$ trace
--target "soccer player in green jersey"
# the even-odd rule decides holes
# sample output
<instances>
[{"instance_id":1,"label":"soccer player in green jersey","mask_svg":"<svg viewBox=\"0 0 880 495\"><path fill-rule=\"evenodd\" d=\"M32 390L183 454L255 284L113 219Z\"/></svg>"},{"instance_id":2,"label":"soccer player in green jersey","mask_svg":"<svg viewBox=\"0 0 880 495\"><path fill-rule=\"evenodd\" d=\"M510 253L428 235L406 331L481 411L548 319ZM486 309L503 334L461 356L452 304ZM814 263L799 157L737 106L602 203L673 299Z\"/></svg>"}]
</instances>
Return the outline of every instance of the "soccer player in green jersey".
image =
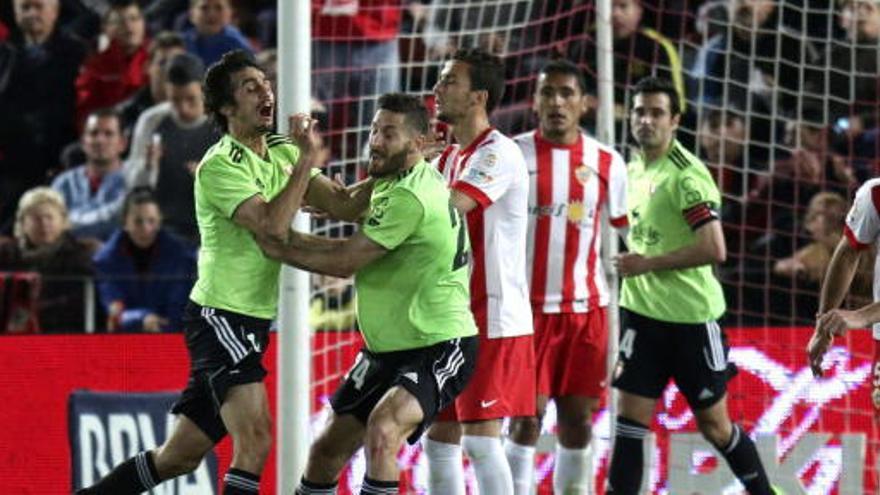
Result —
<instances>
[{"instance_id":1,"label":"soccer player in green jersey","mask_svg":"<svg viewBox=\"0 0 880 495\"><path fill-rule=\"evenodd\" d=\"M425 161L421 151L430 128L427 111L419 98L401 94L386 94L379 98L370 133L369 174L376 179L366 221L359 232L344 241L294 233L289 247L260 240L268 255L308 271L340 277L355 275L358 322L366 345L331 400L333 412L326 427L312 445L305 472L296 494L334 494L341 469L360 446L365 446L367 467L361 494L397 494L398 480L397 454L405 439L414 444L436 415L460 393L472 374L477 348L477 328L470 310L468 272L469 244L462 216L450 203L450 192L440 173Z\"/></svg>"},{"instance_id":2,"label":"soccer player in green jersey","mask_svg":"<svg viewBox=\"0 0 880 495\"><path fill-rule=\"evenodd\" d=\"M369 182L344 189L311 168L317 140L311 119L303 114L290 117L291 137L270 133L274 117L274 95L268 80L248 53L238 51L229 53L207 71L205 85L206 106L225 135L206 152L195 173L195 204L201 242L198 264L198 277L183 318L185 338L191 361L189 383L172 410L179 417L169 438L157 449L140 453L117 467L94 486L80 491L84 494L141 494L163 481L193 471L213 446L229 433L233 442L233 458L224 480L223 494L257 494L260 475L272 444L271 423L262 358L268 344L270 323L276 314L280 263L265 257L255 240L257 236L283 244L289 241L290 222L303 200L337 218L354 219L367 207L371 187Z\"/></svg>"},{"instance_id":3,"label":"soccer player in green jersey","mask_svg":"<svg viewBox=\"0 0 880 495\"><path fill-rule=\"evenodd\" d=\"M630 121L640 152L629 165L627 208L630 229L627 242L630 251L615 258L616 265L623 278L621 301L621 332L618 361L613 373L613 385L620 391L614 443L606 494L635 495L641 491L644 439L650 429L655 405L671 377L690 405L701 433L721 454L751 495L771 495L771 488L755 446L746 433L729 419L726 402L726 384L735 369L728 363L725 336L717 321L726 309L722 289L711 266L726 259L726 249L718 212L721 196L707 168L674 138L680 117L680 99L671 81L647 77L634 86Z\"/></svg>"}]
</instances>

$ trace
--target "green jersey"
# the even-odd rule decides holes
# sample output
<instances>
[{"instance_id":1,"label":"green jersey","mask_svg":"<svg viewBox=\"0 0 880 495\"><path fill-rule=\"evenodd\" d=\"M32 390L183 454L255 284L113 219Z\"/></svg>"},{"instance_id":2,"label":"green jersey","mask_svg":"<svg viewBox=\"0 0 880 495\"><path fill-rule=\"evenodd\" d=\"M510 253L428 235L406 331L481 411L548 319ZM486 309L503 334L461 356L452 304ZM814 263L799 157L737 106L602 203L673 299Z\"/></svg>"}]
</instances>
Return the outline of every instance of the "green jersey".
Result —
<instances>
[{"instance_id":1,"label":"green jersey","mask_svg":"<svg viewBox=\"0 0 880 495\"><path fill-rule=\"evenodd\" d=\"M361 229L364 235L388 250L385 255L358 270L355 277L358 322L368 349L374 352L386 352L426 347L442 341L478 334L470 308L468 272L468 243L466 227L460 214L451 206L449 188L439 173L423 161L399 175L378 180L374 185L368 218Z\"/></svg>"},{"instance_id":2,"label":"green jersey","mask_svg":"<svg viewBox=\"0 0 880 495\"><path fill-rule=\"evenodd\" d=\"M267 157L262 158L227 134L206 152L196 171L194 184L196 217L201 238L201 246L198 259L198 279L190 295L191 299L201 305L222 309L249 316L266 319L274 318L277 310L279 263L263 255L251 232L235 223L232 218L236 210L244 201L258 194L270 202L285 186L289 177L284 167L297 164L300 151L286 137L273 134L267 135Z\"/></svg>"},{"instance_id":3,"label":"green jersey","mask_svg":"<svg viewBox=\"0 0 880 495\"><path fill-rule=\"evenodd\" d=\"M674 251L696 242L695 229L708 221L716 220L720 204L720 193L706 166L677 141L673 141L667 154L650 164L645 164L640 156L629 164L629 178L627 196L627 209L630 228L627 244L630 251L647 256L654 256ZM642 275L624 278L620 305L634 312L662 321L682 323L701 323L720 318L726 308L722 288L715 276L711 264L697 267L649 272Z\"/></svg>"}]
</instances>

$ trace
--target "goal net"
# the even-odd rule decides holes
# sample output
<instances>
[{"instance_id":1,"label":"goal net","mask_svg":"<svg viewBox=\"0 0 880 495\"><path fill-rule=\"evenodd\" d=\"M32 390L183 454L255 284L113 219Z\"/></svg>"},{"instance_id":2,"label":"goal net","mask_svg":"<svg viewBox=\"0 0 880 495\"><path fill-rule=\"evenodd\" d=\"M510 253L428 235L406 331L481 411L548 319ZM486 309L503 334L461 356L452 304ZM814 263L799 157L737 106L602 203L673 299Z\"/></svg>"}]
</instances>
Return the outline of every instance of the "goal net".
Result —
<instances>
[{"instance_id":1,"label":"goal net","mask_svg":"<svg viewBox=\"0 0 880 495\"><path fill-rule=\"evenodd\" d=\"M732 418L755 438L773 482L788 494L872 493L878 489L877 459L878 434L870 399L872 341L868 330L854 331L834 344L825 378L811 378L804 351L818 305L818 290L856 187L874 175L880 150L878 134L880 37L880 6L872 0L613 0L614 46L608 53L597 53L595 3L582 0L438 0L423 4L375 0L322 0L313 30L313 91L320 108L328 154L326 173L350 182L366 176L362 159L377 95L395 90L424 95L428 103L442 60L459 46L480 46L505 57L508 81L501 107L491 116L494 125L511 136L537 126L531 107L537 71L554 57L566 57L585 69L594 110L598 56L613 59L616 147L631 156L627 112L631 97L628 88L643 76L658 75L672 79L684 102L678 138L709 166L723 194L722 217L729 257L718 269L730 309L724 322L739 375L730 382L728 401ZM741 487L700 437L682 396L671 383L658 406L644 483L651 493L742 493ZM314 428L320 428L327 411L327 399L350 366L362 342L355 329L352 282L314 276L312 301ZM600 494L609 453L611 416L605 406L594 418L593 466L595 487ZM539 493L552 493L554 413L550 405L535 467ZM419 445L405 448L400 455L402 492L424 493L427 473ZM870 300L872 260L861 265L848 305ZM363 455L358 453L340 482L340 493L356 492L364 472ZM347 236L357 227L316 219L313 231L334 237ZM595 130L596 114L593 110L582 123L589 133ZM469 491L476 494L473 476L468 472Z\"/></svg>"}]
</instances>

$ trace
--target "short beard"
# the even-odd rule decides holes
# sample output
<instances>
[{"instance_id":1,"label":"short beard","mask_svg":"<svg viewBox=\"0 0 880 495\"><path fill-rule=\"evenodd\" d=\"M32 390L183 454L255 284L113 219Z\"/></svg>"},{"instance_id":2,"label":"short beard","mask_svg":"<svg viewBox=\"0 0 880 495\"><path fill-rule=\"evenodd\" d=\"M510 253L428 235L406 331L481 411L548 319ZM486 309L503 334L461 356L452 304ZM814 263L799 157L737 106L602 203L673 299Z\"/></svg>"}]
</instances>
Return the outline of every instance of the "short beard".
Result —
<instances>
[{"instance_id":1,"label":"short beard","mask_svg":"<svg viewBox=\"0 0 880 495\"><path fill-rule=\"evenodd\" d=\"M377 171L369 171L369 175L374 178L381 178L390 176L399 173L406 164L407 157L411 151L410 145L406 148L395 154L388 157L385 161L385 166L383 170Z\"/></svg>"}]
</instances>

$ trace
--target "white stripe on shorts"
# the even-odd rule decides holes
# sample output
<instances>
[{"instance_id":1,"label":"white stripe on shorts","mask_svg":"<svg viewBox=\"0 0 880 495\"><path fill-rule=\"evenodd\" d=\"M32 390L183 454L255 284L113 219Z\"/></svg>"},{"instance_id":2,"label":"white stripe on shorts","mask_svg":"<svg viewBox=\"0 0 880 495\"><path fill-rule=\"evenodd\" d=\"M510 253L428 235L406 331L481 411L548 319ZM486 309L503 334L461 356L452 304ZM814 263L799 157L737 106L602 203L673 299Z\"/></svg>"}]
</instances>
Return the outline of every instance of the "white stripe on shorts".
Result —
<instances>
[{"instance_id":1,"label":"white stripe on shorts","mask_svg":"<svg viewBox=\"0 0 880 495\"><path fill-rule=\"evenodd\" d=\"M228 325L223 318L215 315L213 308L202 308L202 315L214 330L217 337L221 344L231 356L234 363L238 363L246 355L246 351L240 342L238 342Z\"/></svg>"}]
</instances>

